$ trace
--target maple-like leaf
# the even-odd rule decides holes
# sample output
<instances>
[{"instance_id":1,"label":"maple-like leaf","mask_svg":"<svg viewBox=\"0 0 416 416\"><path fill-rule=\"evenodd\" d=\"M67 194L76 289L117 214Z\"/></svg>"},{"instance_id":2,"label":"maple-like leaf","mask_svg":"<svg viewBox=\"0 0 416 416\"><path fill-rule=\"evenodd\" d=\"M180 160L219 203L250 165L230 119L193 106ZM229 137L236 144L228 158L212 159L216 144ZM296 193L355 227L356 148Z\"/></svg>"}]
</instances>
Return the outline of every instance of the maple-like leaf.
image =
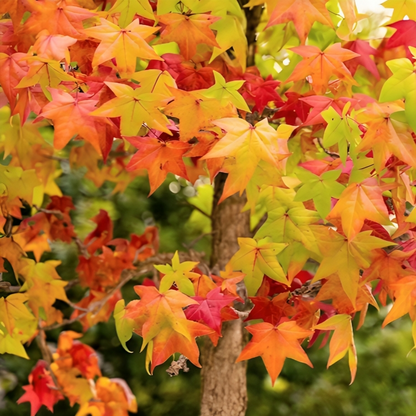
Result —
<instances>
[{"instance_id":1,"label":"maple-like leaf","mask_svg":"<svg viewBox=\"0 0 416 416\"><path fill-rule=\"evenodd\" d=\"M141 93L153 93L160 94L164 95L168 97L172 96L172 89L176 89L176 83L175 81L168 71L164 70L162 71L158 69L147 69L144 71L140 71L135 73L130 77L135 81L139 82L140 88Z\"/></svg>"},{"instance_id":2,"label":"maple-like leaf","mask_svg":"<svg viewBox=\"0 0 416 416\"><path fill-rule=\"evenodd\" d=\"M389 61L388 60L387 65L393 73L393 74L383 85L380 95L380 102L392 101L401 99L405 99L405 112L407 121L415 133L416 131L416 120L413 116L416 110L416 78L415 65L408 59L402 58ZM410 47L411 51L413 51L413 55L416 55L416 48Z\"/></svg>"},{"instance_id":3,"label":"maple-like leaf","mask_svg":"<svg viewBox=\"0 0 416 416\"><path fill-rule=\"evenodd\" d=\"M326 110L332 108L340 115L342 115L342 112L345 106L348 102L352 102L356 101L347 97L343 97L336 99L329 97L325 96L313 95L314 96L302 97L298 100L307 104L312 108L303 124L306 125L315 125L325 123L325 121L321 113Z\"/></svg>"},{"instance_id":4,"label":"maple-like leaf","mask_svg":"<svg viewBox=\"0 0 416 416\"><path fill-rule=\"evenodd\" d=\"M377 80L380 79L380 75L378 71L377 67L374 61L370 57L370 55L374 56L377 54L377 50L371 47L369 43L360 39L359 39L346 43L344 46L345 49L348 49L360 55L360 56L347 61L345 65L350 71L354 75L359 65L365 67Z\"/></svg>"},{"instance_id":5,"label":"maple-like leaf","mask_svg":"<svg viewBox=\"0 0 416 416\"><path fill-rule=\"evenodd\" d=\"M43 30L48 30L50 34L58 34L79 39L85 38L83 25L83 21L95 16L96 13L81 7L77 7L79 3L68 0L63 0L55 1L42 0L38 1L30 1L30 9L31 13L29 17L25 22L22 28L22 32L27 34L36 35Z\"/></svg>"},{"instance_id":6,"label":"maple-like leaf","mask_svg":"<svg viewBox=\"0 0 416 416\"><path fill-rule=\"evenodd\" d=\"M305 208L302 202L294 201L295 192L290 189L274 188L270 186L260 194L260 198L263 200L268 213L267 219L257 232L254 238L262 238L267 237L271 238L273 242L278 243L288 244L287 248L280 254L278 255L279 261L287 272L290 282L295 276L303 267L305 263L311 255L311 252L318 252L315 239L309 225L319 222L320 217L317 211L310 210Z\"/></svg>"},{"instance_id":7,"label":"maple-like leaf","mask_svg":"<svg viewBox=\"0 0 416 416\"><path fill-rule=\"evenodd\" d=\"M416 0L387 0L382 3L382 6L388 9L393 9L393 13L391 17L390 21L393 22L400 20L407 16L412 20L416 20Z\"/></svg>"},{"instance_id":8,"label":"maple-like leaf","mask_svg":"<svg viewBox=\"0 0 416 416\"><path fill-rule=\"evenodd\" d=\"M97 376L101 376L101 371L98 364L98 357L94 349L78 340L78 338L82 338L82 334L72 331L64 331L59 335L57 349L55 353L55 362L60 369L76 369L78 374L81 375L87 379L93 379Z\"/></svg>"},{"instance_id":9,"label":"maple-like leaf","mask_svg":"<svg viewBox=\"0 0 416 416\"><path fill-rule=\"evenodd\" d=\"M292 125L300 125L308 119L308 113L311 107L308 103L301 99L302 96L298 93L294 92L286 92L287 101L283 104L281 108L277 111L273 117L274 119L285 118L286 123Z\"/></svg>"},{"instance_id":10,"label":"maple-like leaf","mask_svg":"<svg viewBox=\"0 0 416 416\"><path fill-rule=\"evenodd\" d=\"M356 301L358 290L360 273L360 269L366 269L370 267L372 260L372 251L378 248L387 247L393 243L371 236L371 231L361 232L348 240L342 235L336 232L331 229L323 230L316 226L312 229L317 239L317 243L322 253L323 258L317 271L311 283L313 283L323 278L329 278L332 274L337 274L341 281L342 287L354 307L356 306Z\"/></svg>"},{"instance_id":11,"label":"maple-like leaf","mask_svg":"<svg viewBox=\"0 0 416 416\"><path fill-rule=\"evenodd\" d=\"M205 297L197 296L193 297L200 305L191 305L184 311L188 320L201 321L218 333L220 333L222 320L221 319L221 310L232 303L237 298L233 296L222 294L220 286L211 290Z\"/></svg>"},{"instance_id":12,"label":"maple-like leaf","mask_svg":"<svg viewBox=\"0 0 416 416\"><path fill-rule=\"evenodd\" d=\"M0 165L0 190L2 199L1 200L1 208L4 216L8 213L8 204L17 204L20 208L21 204L20 201L15 200L20 198L31 204L33 199L33 194L34 188L41 184L34 169L23 170L21 167L6 166Z\"/></svg>"},{"instance_id":13,"label":"maple-like leaf","mask_svg":"<svg viewBox=\"0 0 416 416\"><path fill-rule=\"evenodd\" d=\"M10 263L16 274L20 266L20 259L24 256L26 256L26 254L20 246L20 245L15 242L13 237L4 237L0 239L0 257L7 259Z\"/></svg>"},{"instance_id":14,"label":"maple-like leaf","mask_svg":"<svg viewBox=\"0 0 416 416\"><path fill-rule=\"evenodd\" d=\"M90 114L94 116L115 118L116 117L121 117L120 128L122 135L131 136L136 135L144 123L150 128L154 128L169 134L171 134L167 127L168 119L160 112L159 108L165 105L169 100L165 95L152 93L142 93L140 88L134 89L130 86L113 82L106 82L106 84L117 97L108 101Z\"/></svg>"},{"instance_id":15,"label":"maple-like leaf","mask_svg":"<svg viewBox=\"0 0 416 416\"><path fill-rule=\"evenodd\" d=\"M330 342L330 354L328 362L328 367L332 365L344 357L348 351L349 364L351 375L351 385L355 378L357 367L357 361L356 350L354 342L352 324L350 315L341 314L334 316L315 326L314 329L323 330L334 330L332 338Z\"/></svg>"},{"instance_id":16,"label":"maple-like leaf","mask_svg":"<svg viewBox=\"0 0 416 416\"><path fill-rule=\"evenodd\" d=\"M52 97L47 87L56 88L63 82L76 82L75 78L62 70L59 62L37 56L25 58L29 65L29 71L20 81L16 88L27 88L39 84L43 92L50 101Z\"/></svg>"},{"instance_id":17,"label":"maple-like leaf","mask_svg":"<svg viewBox=\"0 0 416 416\"><path fill-rule=\"evenodd\" d=\"M338 202L327 217L328 220L341 219L343 231L349 239L354 238L360 231L364 223L365 219L370 219L384 225L390 225L390 220L388 214L387 208L382 196L382 192L393 187L389 184L379 184L375 178L369 178L360 183L351 183L342 193Z\"/></svg>"},{"instance_id":18,"label":"maple-like leaf","mask_svg":"<svg viewBox=\"0 0 416 416\"><path fill-rule=\"evenodd\" d=\"M117 0L113 6L109 11L109 13L121 13L118 21L119 25L123 28L127 26L132 22L136 15L138 15L149 19L154 20L152 8L148 0Z\"/></svg>"},{"instance_id":19,"label":"maple-like leaf","mask_svg":"<svg viewBox=\"0 0 416 416\"><path fill-rule=\"evenodd\" d=\"M244 120L233 118L227 118L218 120L213 123L228 133L201 159L206 159L222 157L233 158L232 175L226 180L229 184L234 183L233 191L242 193L252 176L260 160L267 162L272 165L279 166L279 161L288 157L287 141L295 127L284 125L280 125L277 131L273 129L265 118L254 126Z\"/></svg>"},{"instance_id":20,"label":"maple-like leaf","mask_svg":"<svg viewBox=\"0 0 416 416\"><path fill-rule=\"evenodd\" d=\"M231 81L227 83L222 75L214 70L215 84L202 93L206 96L210 98L215 98L224 106L230 101L238 108L242 110L250 112L246 102L241 95L237 90L241 88L245 81Z\"/></svg>"},{"instance_id":21,"label":"maple-like leaf","mask_svg":"<svg viewBox=\"0 0 416 416\"><path fill-rule=\"evenodd\" d=\"M318 303L319 302L331 299L332 301L332 306L336 309L339 314L346 314L351 315L358 311L360 311L365 314L369 304L373 306L377 309L379 309L378 305L373 295L371 286L361 279L359 283L355 305L352 304L349 298L345 296L341 281L337 276L332 276L327 280L325 281L315 299ZM383 250L377 250L378 252Z\"/></svg>"},{"instance_id":22,"label":"maple-like leaf","mask_svg":"<svg viewBox=\"0 0 416 416\"><path fill-rule=\"evenodd\" d=\"M184 154L190 149L190 144L175 140L169 140L165 141L156 137L146 136L148 137L125 137L129 142L139 150L135 153L126 167L127 170L131 171L139 169L147 169L148 171L150 186L150 196L163 183L168 173L172 173L186 179L188 178L185 165L183 159Z\"/></svg>"},{"instance_id":23,"label":"maple-like leaf","mask_svg":"<svg viewBox=\"0 0 416 416\"><path fill-rule=\"evenodd\" d=\"M113 236L113 224L109 216L107 211L100 209L99 213L91 219L98 226L86 236L83 243L87 249L90 254L94 254L96 250L101 249L105 245L111 241Z\"/></svg>"},{"instance_id":24,"label":"maple-like leaf","mask_svg":"<svg viewBox=\"0 0 416 416\"><path fill-rule=\"evenodd\" d=\"M12 20L14 26L17 27L21 22L24 13L28 10L28 6L27 2L20 0L4 0L0 5L0 14L4 14L8 13Z\"/></svg>"},{"instance_id":25,"label":"maple-like leaf","mask_svg":"<svg viewBox=\"0 0 416 416\"><path fill-rule=\"evenodd\" d=\"M381 172L389 158L393 155L402 161L413 167L416 167L416 145L406 123L396 120L392 116L394 113L403 112L403 106L393 103L388 103L384 104L374 104L364 113L357 115L358 121L367 124L368 128L356 149L357 153L371 150L373 152L374 164L377 172Z\"/></svg>"},{"instance_id":26,"label":"maple-like leaf","mask_svg":"<svg viewBox=\"0 0 416 416\"><path fill-rule=\"evenodd\" d=\"M228 106L222 107L219 103L217 99L212 98L208 98L201 93L195 91L189 92L168 87L175 101L169 103L164 109L164 113L169 116L175 117L179 119L179 128L181 140L188 141L195 137L199 136L201 130L205 128L214 127L212 122L223 117L230 117L235 115L235 111Z\"/></svg>"},{"instance_id":27,"label":"maple-like leaf","mask_svg":"<svg viewBox=\"0 0 416 416\"><path fill-rule=\"evenodd\" d=\"M28 402L31 404L31 416L35 416L43 404L51 412L53 412L53 406L60 400L64 398L61 393L57 388L48 368L48 364L40 359L29 375L29 385L23 387L25 393L17 401L18 404Z\"/></svg>"},{"instance_id":28,"label":"maple-like leaf","mask_svg":"<svg viewBox=\"0 0 416 416\"><path fill-rule=\"evenodd\" d=\"M326 172L319 176L305 170L299 170L297 173L298 178L302 181L303 185L298 190L294 199L294 201L306 201L310 199L313 199L316 209L324 220L331 210L331 198L339 198L345 188L337 180L341 174L341 170L334 170Z\"/></svg>"},{"instance_id":29,"label":"maple-like leaf","mask_svg":"<svg viewBox=\"0 0 416 416\"><path fill-rule=\"evenodd\" d=\"M26 63L21 59L25 57L25 54L21 53L15 53L11 55L4 53L0 53L0 84L3 90L6 95L12 110L13 111L16 103L16 99L18 92L16 88L19 83L23 77L25 77L29 69Z\"/></svg>"},{"instance_id":30,"label":"maple-like leaf","mask_svg":"<svg viewBox=\"0 0 416 416\"><path fill-rule=\"evenodd\" d=\"M76 43L77 40L68 36L56 35L51 35L48 30L43 30L37 35L37 39L33 46L33 52L42 57L46 59L61 61L64 58L68 65L70 61L70 55L68 47Z\"/></svg>"},{"instance_id":31,"label":"maple-like leaf","mask_svg":"<svg viewBox=\"0 0 416 416\"><path fill-rule=\"evenodd\" d=\"M105 19L100 18L101 25L86 29L85 32L91 37L101 40L100 44L95 52L92 64L95 67L108 61L115 57L118 71L122 76L126 76L130 75L136 71L136 58L147 59L162 60L145 40L160 28L141 25L139 20L134 20L124 29L121 28Z\"/></svg>"},{"instance_id":32,"label":"maple-like leaf","mask_svg":"<svg viewBox=\"0 0 416 416\"><path fill-rule=\"evenodd\" d=\"M297 32L302 44L304 44L311 28L315 21L331 27L333 26L330 14L324 5L326 4L325 0L277 0L274 4L273 10L271 12L269 21L266 28L272 26L292 21L294 24Z\"/></svg>"},{"instance_id":33,"label":"maple-like leaf","mask_svg":"<svg viewBox=\"0 0 416 416\"><path fill-rule=\"evenodd\" d=\"M166 26L162 30L160 35L163 42L176 42L185 60L190 60L196 53L198 44L205 44L209 46L220 47L215 38L210 26L221 18L208 14L189 14L171 13L157 16L158 21Z\"/></svg>"},{"instance_id":34,"label":"maple-like leaf","mask_svg":"<svg viewBox=\"0 0 416 416\"><path fill-rule=\"evenodd\" d=\"M254 296L261 285L264 275L284 284L289 284L284 272L276 257L286 246L286 244L276 243L271 242L268 238L262 239L258 241L250 238L239 238L238 241L240 248L238 252L231 258L230 263L234 270L241 270L245 275L245 282L249 296Z\"/></svg>"},{"instance_id":35,"label":"maple-like leaf","mask_svg":"<svg viewBox=\"0 0 416 416\"><path fill-rule=\"evenodd\" d=\"M280 322L281 319L285 317L287 318L294 315L295 309L288 302L288 292L284 292L279 294L271 299L269 297L263 296L249 297L254 306L249 315L247 320L261 319L266 322L276 325Z\"/></svg>"},{"instance_id":36,"label":"maple-like leaf","mask_svg":"<svg viewBox=\"0 0 416 416\"><path fill-rule=\"evenodd\" d=\"M414 322L416 315L416 290L416 279L415 275L410 275L405 277L404 277L396 282L389 285L390 290L392 290L394 294L394 302L392 307L383 322L382 326L384 327L390 323L408 313Z\"/></svg>"},{"instance_id":37,"label":"maple-like leaf","mask_svg":"<svg viewBox=\"0 0 416 416\"><path fill-rule=\"evenodd\" d=\"M238 362L259 356L261 357L271 378L273 386L283 367L286 358L290 358L313 367L309 359L299 343L299 339L304 339L311 336L313 332L300 327L293 321L288 321L275 326L270 323L265 322L252 325L245 328L254 336L241 353L236 362Z\"/></svg>"},{"instance_id":38,"label":"maple-like leaf","mask_svg":"<svg viewBox=\"0 0 416 416\"><path fill-rule=\"evenodd\" d=\"M172 259L172 265L167 264L163 266L164 265L155 265L154 267L160 272L164 274L160 286L160 290L162 293L167 291L175 283L179 290L183 293L190 296L194 296L195 294L194 288L190 279L198 277L198 273L193 273L192 271L196 266L199 262L192 262L188 261L180 263L179 256L178 252L176 251Z\"/></svg>"},{"instance_id":39,"label":"maple-like leaf","mask_svg":"<svg viewBox=\"0 0 416 416\"><path fill-rule=\"evenodd\" d=\"M129 412L137 413L137 404L136 399L124 380L115 378L111 379L105 377L101 377L96 380L94 387L95 391L94 398L91 400L82 404L76 416L101 415L116 416L128 416Z\"/></svg>"},{"instance_id":40,"label":"maple-like leaf","mask_svg":"<svg viewBox=\"0 0 416 416\"><path fill-rule=\"evenodd\" d=\"M410 47L416 48L416 37L415 33L416 29L416 22L413 20L402 20L389 25L389 27L396 29L395 33L387 40L386 48L395 48L399 46L404 46L406 49L407 58L412 59L412 54L409 48Z\"/></svg>"},{"instance_id":41,"label":"maple-like leaf","mask_svg":"<svg viewBox=\"0 0 416 416\"><path fill-rule=\"evenodd\" d=\"M35 257L36 261L40 261L42 254L46 251L51 251L48 239L49 224L44 213L40 212L32 217L27 218L21 222L18 233L14 237L14 241L26 252L32 251Z\"/></svg>"},{"instance_id":42,"label":"maple-like leaf","mask_svg":"<svg viewBox=\"0 0 416 416\"><path fill-rule=\"evenodd\" d=\"M317 94L325 94L329 82L332 76L337 76L340 80L352 85L358 85L343 62L358 57L358 54L347 49L342 48L340 43L336 43L329 46L322 52L318 47L310 45L291 48L292 51L301 56L305 59L296 66L296 67L286 82L303 80L310 75L312 81L312 89Z\"/></svg>"},{"instance_id":43,"label":"maple-like leaf","mask_svg":"<svg viewBox=\"0 0 416 416\"><path fill-rule=\"evenodd\" d=\"M154 287L136 286L135 290L142 299L133 310L129 312L127 316L135 315L135 325L134 330L143 337L142 351L148 345L148 362L151 361L150 373L152 373L155 367L166 361L170 356L176 352L183 353L195 366L200 366L198 361L199 351L195 341L195 337L211 334L213 330L201 324L187 320L182 308L197 303L196 301L178 291L171 290L161 293Z\"/></svg>"},{"instance_id":44,"label":"maple-like leaf","mask_svg":"<svg viewBox=\"0 0 416 416\"><path fill-rule=\"evenodd\" d=\"M328 124L325 130L323 140L323 145L328 148L338 143L338 145L341 160L345 165L349 153L352 157L353 156L361 134L358 124L353 117L347 115L351 102L348 102L344 107L341 115L332 107L322 112L322 116Z\"/></svg>"},{"instance_id":45,"label":"maple-like leaf","mask_svg":"<svg viewBox=\"0 0 416 416\"><path fill-rule=\"evenodd\" d=\"M196 337L212 334L214 331L206 326L196 322L190 321L186 319L176 319L173 323L168 317L165 320L160 322L161 328L160 332L149 341L145 335L144 337L142 349L149 344L148 349L148 354L151 355L151 362L150 373L152 374L155 367L163 363L177 351L187 357L195 366L200 367L199 360L199 350L195 340Z\"/></svg>"},{"instance_id":46,"label":"maple-like leaf","mask_svg":"<svg viewBox=\"0 0 416 416\"><path fill-rule=\"evenodd\" d=\"M113 139L112 133L117 135L117 129L111 122L104 118L100 118L90 115L96 108L98 101L97 99L90 99L90 94L78 93L73 96L61 90L51 89L52 102L43 107L41 114L36 118L35 122L40 121L45 118L53 120L54 129L54 148L59 149L64 148L71 138L79 135L93 145L97 152L106 158L110 150Z\"/></svg>"},{"instance_id":47,"label":"maple-like leaf","mask_svg":"<svg viewBox=\"0 0 416 416\"><path fill-rule=\"evenodd\" d=\"M277 107L283 106L283 101L276 90L280 84L280 82L273 79L271 75L264 79L258 74L253 74L248 72L243 76L246 81L242 88L242 95L248 104L253 106L252 111L257 111L261 114L269 102L271 102Z\"/></svg>"}]
</instances>

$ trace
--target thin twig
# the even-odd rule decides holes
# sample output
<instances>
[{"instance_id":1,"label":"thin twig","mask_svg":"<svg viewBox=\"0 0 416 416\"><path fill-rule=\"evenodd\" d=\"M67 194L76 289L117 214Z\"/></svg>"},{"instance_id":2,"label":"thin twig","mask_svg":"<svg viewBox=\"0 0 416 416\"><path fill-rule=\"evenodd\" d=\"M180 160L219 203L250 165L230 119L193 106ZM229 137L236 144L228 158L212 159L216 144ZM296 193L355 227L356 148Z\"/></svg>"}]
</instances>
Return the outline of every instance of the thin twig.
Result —
<instances>
[{"instance_id":1,"label":"thin twig","mask_svg":"<svg viewBox=\"0 0 416 416\"><path fill-rule=\"evenodd\" d=\"M57 218L62 220L63 218L63 214L61 211L57 210L51 210L39 207L37 205L33 204L33 206L37 211L42 212L46 214L51 214L56 216Z\"/></svg>"},{"instance_id":2,"label":"thin twig","mask_svg":"<svg viewBox=\"0 0 416 416\"><path fill-rule=\"evenodd\" d=\"M78 249L79 254L87 258L89 257L89 255L88 251L86 247L78 237L73 237L73 241L74 241Z\"/></svg>"},{"instance_id":3,"label":"thin twig","mask_svg":"<svg viewBox=\"0 0 416 416\"><path fill-rule=\"evenodd\" d=\"M16 293L20 291L21 290L21 286L13 286L8 282L4 281L0 281L0 292L5 293Z\"/></svg>"},{"instance_id":4,"label":"thin twig","mask_svg":"<svg viewBox=\"0 0 416 416\"><path fill-rule=\"evenodd\" d=\"M187 201L186 201L181 205L186 205L191 206L191 207L199 212L208 218L211 219L211 215L208 214L198 207L194 205Z\"/></svg>"},{"instance_id":5,"label":"thin twig","mask_svg":"<svg viewBox=\"0 0 416 416\"><path fill-rule=\"evenodd\" d=\"M330 156L334 158L340 158L340 155L336 153L332 152L331 152L324 147L322 142L321 139L322 138L317 137L317 141L319 145L324 152L325 153Z\"/></svg>"},{"instance_id":6,"label":"thin twig","mask_svg":"<svg viewBox=\"0 0 416 416\"><path fill-rule=\"evenodd\" d=\"M45 333L43 329L40 329L38 335L36 336L36 340L39 348L41 352L43 360L46 362L48 371L50 373L51 377L54 382L56 390L59 390L64 396L64 393L56 377L56 376L52 370L50 365L52 362L52 354L49 348L46 343L46 337ZM39 324L40 326L40 321Z\"/></svg>"}]
</instances>

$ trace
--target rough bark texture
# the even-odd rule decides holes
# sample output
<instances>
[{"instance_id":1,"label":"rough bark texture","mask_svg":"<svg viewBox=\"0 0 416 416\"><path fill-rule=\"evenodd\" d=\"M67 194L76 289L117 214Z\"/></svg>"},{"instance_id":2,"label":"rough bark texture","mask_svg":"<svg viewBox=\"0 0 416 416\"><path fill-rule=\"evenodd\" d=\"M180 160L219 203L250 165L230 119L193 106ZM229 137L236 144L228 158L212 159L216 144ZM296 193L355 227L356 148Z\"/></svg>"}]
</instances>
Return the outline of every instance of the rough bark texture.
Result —
<instances>
[{"instance_id":1,"label":"rough bark texture","mask_svg":"<svg viewBox=\"0 0 416 416\"><path fill-rule=\"evenodd\" d=\"M236 320L223 323L222 335L216 348L207 340L202 349L201 361L202 367L202 385L201 416L241 416L245 415L247 403L246 374L246 362L234 363L246 342L242 320ZM215 184L214 203L212 215L212 233L213 231L211 266L223 269L232 256L239 248L237 241L238 237L250 236L248 212L240 213L245 203L245 198L235 195L218 204L226 177L226 174L219 174L216 179Z\"/></svg>"}]
</instances>

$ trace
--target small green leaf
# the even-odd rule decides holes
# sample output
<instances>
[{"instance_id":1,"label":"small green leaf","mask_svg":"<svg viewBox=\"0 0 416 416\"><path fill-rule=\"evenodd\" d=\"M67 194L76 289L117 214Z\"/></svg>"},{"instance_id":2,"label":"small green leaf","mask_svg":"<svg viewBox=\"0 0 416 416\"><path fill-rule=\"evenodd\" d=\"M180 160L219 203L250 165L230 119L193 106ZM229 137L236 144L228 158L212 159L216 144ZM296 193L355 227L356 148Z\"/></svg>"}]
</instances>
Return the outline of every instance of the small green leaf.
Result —
<instances>
[{"instance_id":1,"label":"small green leaf","mask_svg":"<svg viewBox=\"0 0 416 416\"><path fill-rule=\"evenodd\" d=\"M119 339L122 346L127 352L132 353L126 346L126 342L130 340L132 336L134 325L134 321L130 318L126 318L125 302L124 299L120 299L116 304L114 311L114 316L116 328L117 335Z\"/></svg>"}]
</instances>

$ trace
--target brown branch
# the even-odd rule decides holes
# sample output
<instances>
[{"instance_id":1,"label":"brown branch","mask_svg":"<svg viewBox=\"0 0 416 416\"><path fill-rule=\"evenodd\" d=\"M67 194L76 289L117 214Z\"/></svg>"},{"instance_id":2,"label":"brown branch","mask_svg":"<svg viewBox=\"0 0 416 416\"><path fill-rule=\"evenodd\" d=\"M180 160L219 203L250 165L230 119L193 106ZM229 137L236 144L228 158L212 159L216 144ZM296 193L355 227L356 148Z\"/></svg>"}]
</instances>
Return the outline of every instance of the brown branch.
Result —
<instances>
[{"instance_id":1,"label":"brown branch","mask_svg":"<svg viewBox=\"0 0 416 416\"><path fill-rule=\"evenodd\" d=\"M37 211L42 212L46 214L51 214L56 216L57 218L62 220L63 218L63 214L61 211L57 210L49 210L44 208L38 207L38 206L34 204L33 206Z\"/></svg>"},{"instance_id":2,"label":"brown branch","mask_svg":"<svg viewBox=\"0 0 416 416\"><path fill-rule=\"evenodd\" d=\"M56 377L56 376L52 370L50 365L53 361L51 352L46 342L46 336L45 331L41 329L36 337L37 344L41 352L43 360L46 362L48 371L50 374L55 386L48 386L60 391L64 396L64 393ZM40 326L40 321L39 324Z\"/></svg>"},{"instance_id":3,"label":"brown branch","mask_svg":"<svg viewBox=\"0 0 416 416\"><path fill-rule=\"evenodd\" d=\"M86 247L81 241L78 237L73 237L73 241L74 241L77 247L79 254L87 258L89 257L89 255L88 251Z\"/></svg>"},{"instance_id":4,"label":"brown branch","mask_svg":"<svg viewBox=\"0 0 416 416\"><path fill-rule=\"evenodd\" d=\"M188 201L187 200L180 205L187 205L191 207L205 216L210 219L211 219L211 216L198 207L192 204Z\"/></svg>"},{"instance_id":5,"label":"brown branch","mask_svg":"<svg viewBox=\"0 0 416 416\"><path fill-rule=\"evenodd\" d=\"M20 291L21 290L21 286L12 286L11 283L4 281L0 281L0 292L5 293L16 293Z\"/></svg>"},{"instance_id":6,"label":"brown branch","mask_svg":"<svg viewBox=\"0 0 416 416\"><path fill-rule=\"evenodd\" d=\"M330 156L334 158L340 158L340 155L336 153L332 152L331 152L324 147L322 141L320 140L322 139L318 137L316 138L319 145L324 152L325 153Z\"/></svg>"},{"instance_id":7,"label":"brown branch","mask_svg":"<svg viewBox=\"0 0 416 416\"><path fill-rule=\"evenodd\" d=\"M246 32L247 44L248 48L247 59L247 66L251 66L255 65L256 40L257 32L257 27L260 22L261 17L263 10L262 5L258 5L251 8L244 8L247 23ZM243 6L247 4L249 0L239 0L240 5Z\"/></svg>"}]
</instances>

